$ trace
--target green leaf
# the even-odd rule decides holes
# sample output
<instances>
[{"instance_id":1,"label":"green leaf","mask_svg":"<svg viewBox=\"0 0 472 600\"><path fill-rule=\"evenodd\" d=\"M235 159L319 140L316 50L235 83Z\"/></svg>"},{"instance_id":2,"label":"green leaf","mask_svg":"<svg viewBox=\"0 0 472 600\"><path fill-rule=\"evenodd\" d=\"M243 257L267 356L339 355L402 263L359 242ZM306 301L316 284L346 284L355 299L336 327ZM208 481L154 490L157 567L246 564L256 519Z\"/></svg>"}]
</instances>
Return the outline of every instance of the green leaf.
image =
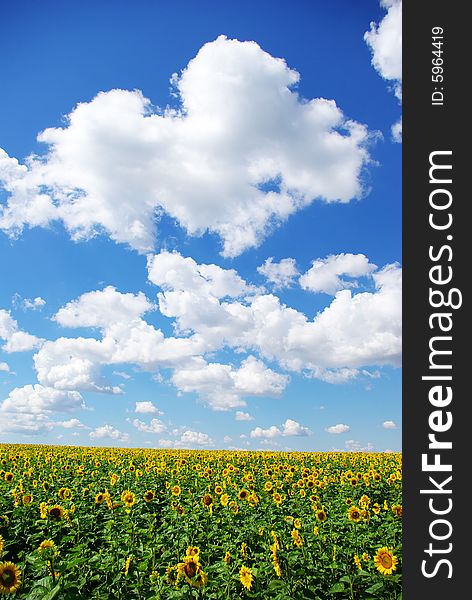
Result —
<instances>
[{"instance_id":1,"label":"green leaf","mask_svg":"<svg viewBox=\"0 0 472 600\"><path fill-rule=\"evenodd\" d=\"M366 589L365 591L368 593L374 594L375 593L382 589L383 589L384 585L383 582L379 582L375 584Z\"/></svg>"}]
</instances>

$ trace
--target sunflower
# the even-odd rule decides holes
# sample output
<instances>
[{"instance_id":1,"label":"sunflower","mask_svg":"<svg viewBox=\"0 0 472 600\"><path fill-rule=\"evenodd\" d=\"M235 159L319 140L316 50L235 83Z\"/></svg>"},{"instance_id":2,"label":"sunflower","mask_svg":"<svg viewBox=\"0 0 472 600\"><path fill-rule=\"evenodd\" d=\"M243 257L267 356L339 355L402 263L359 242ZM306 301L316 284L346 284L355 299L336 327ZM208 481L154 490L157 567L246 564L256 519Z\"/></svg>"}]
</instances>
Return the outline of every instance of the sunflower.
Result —
<instances>
[{"instance_id":1,"label":"sunflower","mask_svg":"<svg viewBox=\"0 0 472 600\"><path fill-rule=\"evenodd\" d=\"M360 571L361 569L362 571L362 564L360 559L358 555L356 554L355 554L353 559L354 563Z\"/></svg>"},{"instance_id":2,"label":"sunflower","mask_svg":"<svg viewBox=\"0 0 472 600\"><path fill-rule=\"evenodd\" d=\"M265 491L270 492L271 492L273 488L273 484L272 481L266 481L264 487Z\"/></svg>"},{"instance_id":3,"label":"sunflower","mask_svg":"<svg viewBox=\"0 0 472 600\"><path fill-rule=\"evenodd\" d=\"M57 548L53 540L47 539L41 542L38 548L38 553L42 558L49 559L57 555Z\"/></svg>"},{"instance_id":4,"label":"sunflower","mask_svg":"<svg viewBox=\"0 0 472 600\"><path fill-rule=\"evenodd\" d=\"M402 516L402 505L398 504L396 504L391 507L391 509L395 516L401 518Z\"/></svg>"},{"instance_id":5,"label":"sunflower","mask_svg":"<svg viewBox=\"0 0 472 600\"><path fill-rule=\"evenodd\" d=\"M14 476L12 472L6 472L4 476L5 481L10 482L13 480Z\"/></svg>"},{"instance_id":6,"label":"sunflower","mask_svg":"<svg viewBox=\"0 0 472 600\"><path fill-rule=\"evenodd\" d=\"M101 504L105 499L105 494L100 492L101 493L97 493L95 497L95 504Z\"/></svg>"},{"instance_id":7,"label":"sunflower","mask_svg":"<svg viewBox=\"0 0 472 600\"><path fill-rule=\"evenodd\" d=\"M282 498L280 494L276 492L277 493L274 493L272 497L274 502L278 505L280 505L282 502Z\"/></svg>"},{"instance_id":8,"label":"sunflower","mask_svg":"<svg viewBox=\"0 0 472 600\"><path fill-rule=\"evenodd\" d=\"M229 501L229 497L228 494L223 494L220 498L220 502L222 506L226 506L227 505Z\"/></svg>"},{"instance_id":9,"label":"sunflower","mask_svg":"<svg viewBox=\"0 0 472 600\"><path fill-rule=\"evenodd\" d=\"M327 517L327 514L325 510L323 509L321 509L316 512L316 518L319 522L323 522L326 521Z\"/></svg>"},{"instance_id":10,"label":"sunflower","mask_svg":"<svg viewBox=\"0 0 472 600\"><path fill-rule=\"evenodd\" d=\"M249 495L249 491L246 489L241 489L238 494L238 499L242 500L246 500L247 499Z\"/></svg>"},{"instance_id":11,"label":"sunflower","mask_svg":"<svg viewBox=\"0 0 472 600\"><path fill-rule=\"evenodd\" d=\"M0 565L0 594L5 595L10 594L14 594L18 590L21 585L21 572L15 564L11 562L2 562Z\"/></svg>"},{"instance_id":12,"label":"sunflower","mask_svg":"<svg viewBox=\"0 0 472 600\"><path fill-rule=\"evenodd\" d=\"M42 519L46 519L48 511L48 504L45 502L41 502L40 505L40 518Z\"/></svg>"},{"instance_id":13,"label":"sunflower","mask_svg":"<svg viewBox=\"0 0 472 600\"><path fill-rule=\"evenodd\" d=\"M22 501L23 505L28 505L32 502L33 498L32 494L28 494L30 493L26 494L22 497Z\"/></svg>"},{"instance_id":14,"label":"sunflower","mask_svg":"<svg viewBox=\"0 0 472 600\"><path fill-rule=\"evenodd\" d=\"M206 507L208 508L212 506L213 502L213 498L210 493L209 495L208 493L204 495L202 499L202 504Z\"/></svg>"},{"instance_id":15,"label":"sunflower","mask_svg":"<svg viewBox=\"0 0 472 600\"><path fill-rule=\"evenodd\" d=\"M349 520L355 523L356 523L360 522L362 518L362 514L360 510L356 507L355 506L351 506L348 511L348 516Z\"/></svg>"},{"instance_id":16,"label":"sunflower","mask_svg":"<svg viewBox=\"0 0 472 600\"><path fill-rule=\"evenodd\" d=\"M122 491L121 498L122 501L128 509L132 507L136 502L136 497L134 493L128 490Z\"/></svg>"},{"instance_id":17,"label":"sunflower","mask_svg":"<svg viewBox=\"0 0 472 600\"><path fill-rule=\"evenodd\" d=\"M176 485L172 487L171 490L172 495L177 497L181 495L181 489L179 485Z\"/></svg>"},{"instance_id":18,"label":"sunflower","mask_svg":"<svg viewBox=\"0 0 472 600\"><path fill-rule=\"evenodd\" d=\"M225 556L223 560L228 564L230 563L231 559L231 554L227 551L226 550Z\"/></svg>"},{"instance_id":19,"label":"sunflower","mask_svg":"<svg viewBox=\"0 0 472 600\"><path fill-rule=\"evenodd\" d=\"M183 575L187 583L193 587L199 588L208 582L208 576L201 568L198 555L194 556L186 556L183 562L178 564L178 571L181 576Z\"/></svg>"},{"instance_id":20,"label":"sunflower","mask_svg":"<svg viewBox=\"0 0 472 600\"><path fill-rule=\"evenodd\" d=\"M60 520L64 515L64 510L60 505L56 504L55 504L48 509L48 513L51 518L56 520Z\"/></svg>"},{"instance_id":21,"label":"sunflower","mask_svg":"<svg viewBox=\"0 0 472 600\"><path fill-rule=\"evenodd\" d=\"M195 557L197 557L197 561L200 553L200 548L198 547L190 546L187 548L186 555L186 556Z\"/></svg>"},{"instance_id":22,"label":"sunflower","mask_svg":"<svg viewBox=\"0 0 472 600\"><path fill-rule=\"evenodd\" d=\"M72 498L72 493L70 489L66 487L64 487L60 489L58 493L59 497L64 500L71 500Z\"/></svg>"},{"instance_id":23,"label":"sunflower","mask_svg":"<svg viewBox=\"0 0 472 600\"><path fill-rule=\"evenodd\" d=\"M378 550L376 555L374 558L374 562L379 572L384 575L391 575L394 570L396 570L398 562L398 558L394 555L392 550L387 547L383 547Z\"/></svg>"},{"instance_id":24,"label":"sunflower","mask_svg":"<svg viewBox=\"0 0 472 600\"><path fill-rule=\"evenodd\" d=\"M239 575L240 576L240 580L245 589L250 590L251 586L252 586L253 580L252 570L249 568L243 565L240 570Z\"/></svg>"},{"instance_id":25,"label":"sunflower","mask_svg":"<svg viewBox=\"0 0 472 600\"><path fill-rule=\"evenodd\" d=\"M153 501L155 498L155 493L151 490L147 490L144 495L143 497L145 501L145 502L149 503Z\"/></svg>"},{"instance_id":26,"label":"sunflower","mask_svg":"<svg viewBox=\"0 0 472 600\"><path fill-rule=\"evenodd\" d=\"M0 535L0 555L3 552L4 548L4 540L3 536Z\"/></svg>"},{"instance_id":27,"label":"sunflower","mask_svg":"<svg viewBox=\"0 0 472 600\"><path fill-rule=\"evenodd\" d=\"M291 536L293 540L294 545L299 548L303 546L303 539L300 535L298 530L297 529L293 529L291 533Z\"/></svg>"},{"instance_id":28,"label":"sunflower","mask_svg":"<svg viewBox=\"0 0 472 600\"><path fill-rule=\"evenodd\" d=\"M350 485L353 487L357 486L358 482L358 479L355 477L354 477L350 479Z\"/></svg>"},{"instance_id":29,"label":"sunflower","mask_svg":"<svg viewBox=\"0 0 472 600\"><path fill-rule=\"evenodd\" d=\"M375 502L372 508L372 509L375 514L379 514L381 512L381 508L379 504Z\"/></svg>"}]
</instances>

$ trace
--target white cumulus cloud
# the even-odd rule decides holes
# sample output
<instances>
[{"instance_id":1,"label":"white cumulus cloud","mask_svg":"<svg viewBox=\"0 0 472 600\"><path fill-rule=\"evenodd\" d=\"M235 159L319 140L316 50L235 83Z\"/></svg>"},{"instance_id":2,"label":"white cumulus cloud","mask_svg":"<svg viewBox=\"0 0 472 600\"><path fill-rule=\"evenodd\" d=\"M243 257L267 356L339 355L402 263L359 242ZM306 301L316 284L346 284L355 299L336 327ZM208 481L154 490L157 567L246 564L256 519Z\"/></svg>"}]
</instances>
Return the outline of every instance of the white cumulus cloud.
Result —
<instances>
[{"instance_id":1,"label":"white cumulus cloud","mask_svg":"<svg viewBox=\"0 0 472 600\"><path fill-rule=\"evenodd\" d=\"M235 420L238 421L253 421L254 417L249 413L241 411L236 411L235 416Z\"/></svg>"},{"instance_id":2,"label":"white cumulus cloud","mask_svg":"<svg viewBox=\"0 0 472 600\"><path fill-rule=\"evenodd\" d=\"M400 100L402 95L402 0L381 0L380 5L387 10L387 13L379 24L371 22L369 31L364 34L364 38L372 52L372 64L379 74L385 79L393 83L395 94Z\"/></svg>"},{"instance_id":3,"label":"white cumulus cloud","mask_svg":"<svg viewBox=\"0 0 472 600\"><path fill-rule=\"evenodd\" d=\"M331 255L324 259L316 259L309 270L299 278L300 284L302 288L315 292L322 292L333 295L342 289L356 287L358 284L354 281L348 281L341 279L340 275L344 275L355 278L368 276L377 269L376 265L372 264L364 254L358 254L342 253L344 254Z\"/></svg>"},{"instance_id":4,"label":"white cumulus cloud","mask_svg":"<svg viewBox=\"0 0 472 600\"><path fill-rule=\"evenodd\" d=\"M202 359L196 360L187 367L176 368L172 376L172 381L177 388L184 392L197 392L202 399L206 401L209 406L215 410L227 410L245 405L244 396L263 396L267 395L274 396L280 395L288 382L288 377L278 373L268 368L259 360L252 355L242 361L240 368L236 369L230 365L217 363L207 363Z\"/></svg>"},{"instance_id":5,"label":"white cumulus cloud","mask_svg":"<svg viewBox=\"0 0 472 600\"><path fill-rule=\"evenodd\" d=\"M51 412L70 412L84 407L83 399L80 393L76 391L65 391L43 386L39 384L33 385L26 385L20 388L14 388L0 406L0 412L9 412L39 414Z\"/></svg>"},{"instance_id":6,"label":"white cumulus cloud","mask_svg":"<svg viewBox=\"0 0 472 600\"><path fill-rule=\"evenodd\" d=\"M350 426L349 426L345 424L335 424L337 425L330 426L325 429L325 431L331 434L341 434L350 431Z\"/></svg>"},{"instance_id":7,"label":"white cumulus cloud","mask_svg":"<svg viewBox=\"0 0 472 600\"><path fill-rule=\"evenodd\" d=\"M391 420L386 420L388 421L384 421L382 426L386 429L397 429L397 426L395 422Z\"/></svg>"},{"instance_id":8,"label":"white cumulus cloud","mask_svg":"<svg viewBox=\"0 0 472 600\"><path fill-rule=\"evenodd\" d=\"M163 415L164 413L157 408L151 401L139 401L135 403L135 412L144 414L148 413L152 414Z\"/></svg>"},{"instance_id":9,"label":"white cumulus cloud","mask_svg":"<svg viewBox=\"0 0 472 600\"><path fill-rule=\"evenodd\" d=\"M45 154L28 156L24 164L0 151L0 179L8 195L8 202L0 211L0 228L12 236L19 235L24 227L47 226L54 221L61 221L74 240L81 240L105 231L116 242L125 243L142 253L153 250L156 237L156 214L164 212L174 219L191 235L200 235L208 230L221 238L224 256L234 256L260 243L273 227L316 199L328 202L348 202L363 195L361 172L370 159L366 146L368 135L366 127L347 118L333 100L319 98L304 100L294 88L301 76L282 59L273 57L252 41L242 42L221 36L215 41L205 44L180 75L174 75L172 80L180 105L175 109L158 109L139 91L113 90L100 93L89 102L79 103L67 117L65 127L44 129L37 138L45 146Z\"/></svg>"},{"instance_id":10,"label":"white cumulus cloud","mask_svg":"<svg viewBox=\"0 0 472 600\"><path fill-rule=\"evenodd\" d=\"M257 268L257 271L265 277L269 282L273 284L276 289L287 287L291 285L298 274L298 272L295 259L291 258L285 258L280 260L280 262L273 262L273 257L269 257L262 265Z\"/></svg>"},{"instance_id":11,"label":"white cumulus cloud","mask_svg":"<svg viewBox=\"0 0 472 600\"><path fill-rule=\"evenodd\" d=\"M120 431L111 425L106 424L96 428L88 434L93 441L102 439L115 441L120 442L128 442L130 439L129 434Z\"/></svg>"},{"instance_id":12,"label":"white cumulus cloud","mask_svg":"<svg viewBox=\"0 0 472 600\"><path fill-rule=\"evenodd\" d=\"M289 437L294 436L301 437L311 435L312 432L306 427L291 419L287 419L280 429L274 425L265 430L260 427L257 427L250 432L250 438L264 438L269 439L281 436Z\"/></svg>"},{"instance_id":13,"label":"white cumulus cloud","mask_svg":"<svg viewBox=\"0 0 472 600\"><path fill-rule=\"evenodd\" d=\"M160 434L167 431L167 426L160 419L154 418L148 424L138 419L129 420L135 428L142 432L149 433L153 433Z\"/></svg>"},{"instance_id":14,"label":"white cumulus cloud","mask_svg":"<svg viewBox=\"0 0 472 600\"><path fill-rule=\"evenodd\" d=\"M37 337L19 329L17 321L13 319L10 313L4 309L0 309L0 340L4 340L5 342L2 347L3 350L8 353L28 351L38 347L42 344L42 340Z\"/></svg>"},{"instance_id":15,"label":"white cumulus cloud","mask_svg":"<svg viewBox=\"0 0 472 600\"><path fill-rule=\"evenodd\" d=\"M45 306L46 302L44 299L38 296L33 299L27 298L23 299L22 304L23 308L27 310L39 310L43 308Z\"/></svg>"}]
</instances>

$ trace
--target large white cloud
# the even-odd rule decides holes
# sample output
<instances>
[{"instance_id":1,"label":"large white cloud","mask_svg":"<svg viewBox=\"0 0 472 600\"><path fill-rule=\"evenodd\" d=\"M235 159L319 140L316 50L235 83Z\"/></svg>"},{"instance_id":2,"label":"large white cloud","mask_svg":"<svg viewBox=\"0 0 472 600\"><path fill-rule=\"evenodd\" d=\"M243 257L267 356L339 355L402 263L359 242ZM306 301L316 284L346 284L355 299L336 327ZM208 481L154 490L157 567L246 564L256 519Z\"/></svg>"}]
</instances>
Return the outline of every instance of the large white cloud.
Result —
<instances>
[{"instance_id":1,"label":"large white cloud","mask_svg":"<svg viewBox=\"0 0 472 600\"><path fill-rule=\"evenodd\" d=\"M402 0L380 0L381 6L386 9L387 13L379 24L371 22L369 31L364 34L364 39L372 51L372 64L380 76L392 84L393 91L400 102L402 101ZM402 143L402 117L390 128L393 141Z\"/></svg>"},{"instance_id":2,"label":"large white cloud","mask_svg":"<svg viewBox=\"0 0 472 600\"><path fill-rule=\"evenodd\" d=\"M5 342L2 347L3 350L8 353L28 351L36 348L42 344L42 340L37 337L19 329L17 321L4 309L0 309L0 340L4 340Z\"/></svg>"},{"instance_id":3,"label":"large white cloud","mask_svg":"<svg viewBox=\"0 0 472 600\"><path fill-rule=\"evenodd\" d=\"M232 256L259 244L272 227L316 199L332 202L347 202L362 195L361 173L369 158L365 145L368 135L364 126L346 118L334 101L321 98L303 100L293 88L300 78L285 62L266 53L254 42L242 42L221 37L204 45L179 76L172 77L180 104L178 109L157 110L139 91L112 90L100 93L91 101L78 104L68 116L65 127L45 129L37 138L48 146L44 156L30 156L23 166L4 152L0 155L0 178L9 195L8 204L0 214L0 227L11 235L18 235L25 226L45 226L56 220L61 220L74 239L86 239L102 231L118 242L126 243L140 252L152 251L156 237L156 214L165 211L192 235L199 235L205 231L216 233L223 241L223 255Z\"/></svg>"},{"instance_id":4,"label":"large white cloud","mask_svg":"<svg viewBox=\"0 0 472 600\"><path fill-rule=\"evenodd\" d=\"M381 0L380 5L387 10L387 13L379 24L372 22L370 25L370 30L364 34L364 39L371 49L372 53L372 64L379 74L386 80L393 82L395 94L401 100L402 91L402 0Z\"/></svg>"},{"instance_id":5,"label":"large white cloud","mask_svg":"<svg viewBox=\"0 0 472 600\"><path fill-rule=\"evenodd\" d=\"M159 286L158 305L161 314L172 319L176 335L167 338L162 331L144 320L145 313L156 308L142 293L124 294L111 287L84 294L59 310L53 319L62 326L94 328L97 337L64 337L44 342L33 358L39 385L61 391L90 391L123 394L123 386L114 386L104 378L102 371L105 366L127 364L155 375L162 369L171 369L170 382L182 393L194 392L209 406L217 411L244 407L248 396L280 396L289 381L288 375L267 366L268 360L285 371L297 372L332 383L342 383L363 375L372 375L367 368L376 365L399 365L401 352L401 267L395 263L376 270L364 255L340 255L332 262L321 262L320 271L327 270L330 283L334 263L335 273L368 274L371 290L356 294L350 289L340 289L327 307L310 319L304 313L282 304L279 298L247 283L233 270L226 270L216 265L202 265L177 253L163 252L147 259L150 282ZM214 359L215 351L232 350L239 358L228 365ZM4 310L4 329L8 337L17 324ZM136 404L137 412L155 410L149 402ZM340 269L336 267L347 258L351 266ZM339 287L339 276L334 274L334 287Z\"/></svg>"},{"instance_id":6,"label":"large white cloud","mask_svg":"<svg viewBox=\"0 0 472 600\"><path fill-rule=\"evenodd\" d=\"M277 361L285 368L296 371L307 370L315 376L329 380L340 379L345 380L360 374L355 370L367 365L399 364L401 349L401 268L394 264L375 271L366 258L361 255L359 272L370 273L374 287L373 291L354 294L349 290L338 291L332 303L310 321L303 313L282 304L275 295L258 293L247 297L243 300L222 301L193 287L185 290L170 289L159 294L159 306L162 313L175 320L179 331L191 334L210 350L227 346L255 351L267 359ZM159 262L159 254L154 260Z\"/></svg>"},{"instance_id":7,"label":"large white cloud","mask_svg":"<svg viewBox=\"0 0 472 600\"><path fill-rule=\"evenodd\" d=\"M95 291L83 294L79 299L68 303L55 314L54 320L64 327L96 327L104 329L117 323L133 321L154 308L142 292L135 294L118 292L114 287L108 286L100 291Z\"/></svg>"},{"instance_id":8,"label":"large white cloud","mask_svg":"<svg viewBox=\"0 0 472 600\"><path fill-rule=\"evenodd\" d=\"M348 281L341 279L340 275L346 275L353 278L367 276L377 269L376 265L372 264L365 255L361 254L342 253L337 255L331 255L324 259L316 259L309 270L301 276L299 281L302 288L315 292L322 292L333 295L345 288L356 287L357 283L354 281Z\"/></svg>"},{"instance_id":9,"label":"large white cloud","mask_svg":"<svg viewBox=\"0 0 472 600\"><path fill-rule=\"evenodd\" d=\"M63 391L45 387L39 384L35 384L13 389L5 400L0 405L0 412L12 412L37 414L49 412L70 412L84 407L83 399L79 392L73 391Z\"/></svg>"},{"instance_id":10,"label":"large white cloud","mask_svg":"<svg viewBox=\"0 0 472 600\"><path fill-rule=\"evenodd\" d=\"M40 434L47 432L57 424L50 418L56 413L68 413L85 408L81 394L76 391L62 391L36 384L13 389L9 394L0 404L0 433Z\"/></svg>"},{"instance_id":11,"label":"large white cloud","mask_svg":"<svg viewBox=\"0 0 472 600\"><path fill-rule=\"evenodd\" d=\"M180 390L184 392L195 392L215 410L225 410L245 406L244 396L276 396L281 394L288 382L288 377L271 370L253 356L249 357L242 361L241 366L237 369L227 364L207 363L202 359L196 359L186 367L176 368L172 376L172 382Z\"/></svg>"}]
</instances>

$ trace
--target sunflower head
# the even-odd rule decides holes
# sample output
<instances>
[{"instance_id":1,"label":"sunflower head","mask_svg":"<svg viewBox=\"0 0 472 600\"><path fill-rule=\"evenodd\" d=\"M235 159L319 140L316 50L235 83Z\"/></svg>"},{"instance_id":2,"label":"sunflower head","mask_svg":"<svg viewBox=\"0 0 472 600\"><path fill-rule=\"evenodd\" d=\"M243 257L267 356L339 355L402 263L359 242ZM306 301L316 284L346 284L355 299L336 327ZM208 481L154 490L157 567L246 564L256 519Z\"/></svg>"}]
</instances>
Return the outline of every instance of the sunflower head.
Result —
<instances>
[{"instance_id":1,"label":"sunflower head","mask_svg":"<svg viewBox=\"0 0 472 600\"><path fill-rule=\"evenodd\" d=\"M378 550L376 555L374 558L374 562L376 566L378 571L383 575L391 575L394 570L396 570L398 562L398 558L394 555L392 550L387 547L383 547Z\"/></svg>"},{"instance_id":2,"label":"sunflower head","mask_svg":"<svg viewBox=\"0 0 472 600\"><path fill-rule=\"evenodd\" d=\"M210 495L212 494L205 494L202 499L202 504L206 507L210 507L213 503L213 497Z\"/></svg>"},{"instance_id":3,"label":"sunflower head","mask_svg":"<svg viewBox=\"0 0 472 600\"><path fill-rule=\"evenodd\" d=\"M325 510L323 509L321 509L316 512L316 517L319 522L323 522L326 521L327 517L327 514Z\"/></svg>"},{"instance_id":4,"label":"sunflower head","mask_svg":"<svg viewBox=\"0 0 472 600\"><path fill-rule=\"evenodd\" d=\"M121 495L121 499L124 504L128 508L132 507L136 502L136 497L134 493L128 490L125 490Z\"/></svg>"},{"instance_id":5,"label":"sunflower head","mask_svg":"<svg viewBox=\"0 0 472 600\"><path fill-rule=\"evenodd\" d=\"M348 516L349 520L355 523L361 522L362 518L362 513L360 509L355 506L351 506L348 511Z\"/></svg>"},{"instance_id":6,"label":"sunflower head","mask_svg":"<svg viewBox=\"0 0 472 600\"><path fill-rule=\"evenodd\" d=\"M253 582L253 578L252 571L251 569L243 565L240 570L239 577L240 575L240 581L245 589L249 590L251 587Z\"/></svg>"},{"instance_id":7,"label":"sunflower head","mask_svg":"<svg viewBox=\"0 0 472 600\"><path fill-rule=\"evenodd\" d=\"M4 595L16 593L21 585L21 571L14 563L10 562L2 562L0 565L0 594Z\"/></svg>"},{"instance_id":8,"label":"sunflower head","mask_svg":"<svg viewBox=\"0 0 472 600\"><path fill-rule=\"evenodd\" d=\"M52 558L58 554L57 548L53 540L47 539L41 542L38 548L38 552L41 558L48 559Z\"/></svg>"},{"instance_id":9,"label":"sunflower head","mask_svg":"<svg viewBox=\"0 0 472 600\"><path fill-rule=\"evenodd\" d=\"M402 516L402 505L398 504L396 504L391 507L393 514L397 517L401 518Z\"/></svg>"},{"instance_id":10,"label":"sunflower head","mask_svg":"<svg viewBox=\"0 0 472 600\"><path fill-rule=\"evenodd\" d=\"M249 494L248 490L246 489L241 489L238 494L238 499L242 500L246 500L248 498Z\"/></svg>"},{"instance_id":11,"label":"sunflower head","mask_svg":"<svg viewBox=\"0 0 472 600\"><path fill-rule=\"evenodd\" d=\"M57 504L52 506L48 509L48 513L51 518L55 520L59 520L63 518L64 514L64 509L59 505Z\"/></svg>"},{"instance_id":12,"label":"sunflower head","mask_svg":"<svg viewBox=\"0 0 472 600\"><path fill-rule=\"evenodd\" d=\"M144 495L143 497L144 497L145 502L149 503L153 501L155 498L155 493L151 490L147 490Z\"/></svg>"}]
</instances>

